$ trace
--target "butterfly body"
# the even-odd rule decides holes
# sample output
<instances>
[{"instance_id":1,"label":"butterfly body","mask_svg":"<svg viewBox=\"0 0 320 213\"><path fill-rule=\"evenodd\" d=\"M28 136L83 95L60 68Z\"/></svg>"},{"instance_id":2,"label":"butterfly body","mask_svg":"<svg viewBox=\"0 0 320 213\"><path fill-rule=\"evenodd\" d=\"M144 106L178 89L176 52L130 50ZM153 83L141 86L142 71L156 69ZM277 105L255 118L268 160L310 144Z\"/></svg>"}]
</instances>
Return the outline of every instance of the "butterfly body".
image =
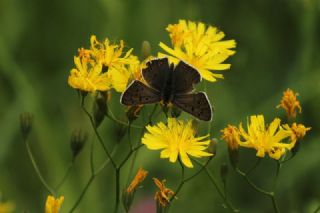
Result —
<instances>
[{"instance_id":1,"label":"butterfly body","mask_svg":"<svg viewBox=\"0 0 320 213\"><path fill-rule=\"evenodd\" d=\"M212 113L211 107L205 92L193 93L194 85L201 81L201 77L197 70L184 62L180 61L177 66L169 65L167 58L162 58L149 61L146 68L142 70L142 75L148 85L148 86L139 81L133 81L122 95L121 99L121 103L125 105L132 105L151 104L161 102L165 105L172 104L184 111L193 115L201 120L211 121Z\"/></svg>"}]
</instances>

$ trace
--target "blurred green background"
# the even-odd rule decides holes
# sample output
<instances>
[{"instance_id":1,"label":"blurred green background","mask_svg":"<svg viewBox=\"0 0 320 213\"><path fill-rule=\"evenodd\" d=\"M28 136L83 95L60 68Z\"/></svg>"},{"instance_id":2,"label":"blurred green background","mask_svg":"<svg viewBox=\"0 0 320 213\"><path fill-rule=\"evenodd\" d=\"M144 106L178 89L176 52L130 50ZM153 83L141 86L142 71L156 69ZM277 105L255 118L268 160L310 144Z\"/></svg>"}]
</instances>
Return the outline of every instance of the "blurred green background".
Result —
<instances>
[{"instance_id":1,"label":"blurred green background","mask_svg":"<svg viewBox=\"0 0 320 213\"><path fill-rule=\"evenodd\" d=\"M312 127L312 131L306 137L297 156L283 167L279 179L276 195L280 208L284 212L312 212L320 203L320 145L319 141L320 77L320 21L320 1L312 0L281 0L247 1L215 0L217 1L149 0L126 1L122 0L75 0L61 1L35 0L31 1L15 0L0 0L0 190L3 200L15 201L16 211L43 212L47 193L41 184L32 167L21 137L18 118L21 112L28 111L34 113L34 125L30 140L31 146L43 174L53 186L57 184L71 161L70 135L74 128L86 129L89 133L89 142L95 139L89 121L79 107L79 99L75 91L68 86L67 77L73 65L73 58L79 47L89 47L90 35L95 34L100 40L107 37L114 41L125 39L127 47L133 47L136 55L140 54L141 41L146 40L151 42L153 55L159 51L158 43L162 41L169 44L169 38L165 28L169 23L177 23L179 19L187 19L204 22L216 26L227 34L226 38L237 40L237 53L228 60L232 65L231 70L225 72L225 79L213 84L207 84L209 97L215 108L212 136L220 139L220 130L228 124L236 124L246 121L248 115L263 113L269 123L275 116L285 117L284 111L274 109L281 97L283 90L289 87L298 92L304 113L298 115L298 121ZM222 201L204 173L185 185L171 209L172 212L229 212L222 207ZM175 189L179 181L180 173L179 166L159 159L159 152L151 151L141 148L134 172L140 166L149 171L149 179L143 184L144 188L139 190L133 208L152 201L155 190L151 177L166 179L168 187ZM108 166L97 178L88 191L76 212L111 212L114 204L114 174ZM272 205L268 198L254 191L236 174L230 169L227 188L229 198L241 212L272 212ZM62 212L67 212L73 204L90 176L89 163L89 143L79 157L69 178L59 193L65 196ZM261 164L252 177L257 184L270 189L276 165L272 160L267 158ZM100 130L109 147L120 141L121 129L107 119ZM228 162L226 145L222 142L218 144L218 153L209 166L220 185L219 173L221 162ZM255 151L241 150L241 167L246 168L250 167L255 159ZM125 119L123 108L119 109L118 95L114 95L112 108L120 119ZM100 146L96 145L96 165L100 164L103 158ZM134 132L135 140L139 141L139 132ZM128 150L123 147L119 153L124 154ZM206 124L201 124L202 129L206 129ZM121 143L125 144L127 140L125 137Z\"/></svg>"}]
</instances>

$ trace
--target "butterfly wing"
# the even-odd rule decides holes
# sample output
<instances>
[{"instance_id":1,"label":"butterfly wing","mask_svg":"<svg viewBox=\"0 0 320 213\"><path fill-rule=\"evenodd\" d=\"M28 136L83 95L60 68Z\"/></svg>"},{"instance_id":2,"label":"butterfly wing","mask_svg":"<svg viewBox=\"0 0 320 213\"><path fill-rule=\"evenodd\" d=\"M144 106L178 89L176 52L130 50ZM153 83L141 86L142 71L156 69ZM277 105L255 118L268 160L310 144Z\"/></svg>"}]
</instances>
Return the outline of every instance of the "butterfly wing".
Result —
<instances>
[{"instance_id":1,"label":"butterfly wing","mask_svg":"<svg viewBox=\"0 0 320 213\"><path fill-rule=\"evenodd\" d=\"M158 92L158 91L148 87L141 82L139 81L133 81L127 88L121 97L120 102L125 105L133 105L150 104L160 102L161 98L160 92Z\"/></svg>"},{"instance_id":2,"label":"butterfly wing","mask_svg":"<svg viewBox=\"0 0 320 213\"><path fill-rule=\"evenodd\" d=\"M211 106L207 97L205 93L203 92L198 92L200 93L184 94L178 94L174 96L172 103L179 108L184 111L194 116L200 120L209 121L212 119L212 111Z\"/></svg>"},{"instance_id":3,"label":"butterfly wing","mask_svg":"<svg viewBox=\"0 0 320 213\"><path fill-rule=\"evenodd\" d=\"M149 86L159 91L161 91L163 89L163 85L165 84L167 77L169 74L170 70L168 62L168 58L162 58L160 59L155 59L148 62L146 63L147 67L144 69L142 69L142 75L145 80L148 84Z\"/></svg>"},{"instance_id":4,"label":"butterfly wing","mask_svg":"<svg viewBox=\"0 0 320 213\"><path fill-rule=\"evenodd\" d=\"M201 77L199 73L196 69L182 61L180 61L173 71L173 86L174 84L173 93L176 94L183 94L188 93L193 90L193 85L198 83L201 81Z\"/></svg>"}]
</instances>

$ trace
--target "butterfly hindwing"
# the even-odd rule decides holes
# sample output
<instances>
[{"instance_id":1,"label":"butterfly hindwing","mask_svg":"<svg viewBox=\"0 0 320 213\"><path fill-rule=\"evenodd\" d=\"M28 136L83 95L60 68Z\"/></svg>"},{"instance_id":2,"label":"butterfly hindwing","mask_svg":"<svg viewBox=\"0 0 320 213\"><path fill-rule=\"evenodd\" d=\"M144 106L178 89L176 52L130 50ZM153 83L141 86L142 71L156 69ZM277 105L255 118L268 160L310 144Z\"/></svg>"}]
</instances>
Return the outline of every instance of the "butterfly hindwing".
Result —
<instances>
[{"instance_id":1,"label":"butterfly hindwing","mask_svg":"<svg viewBox=\"0 0 320 213\"><path fill-rule=\"evenodd\" d=\"M121 103L125 105L132 105L151 104L159 102L160 102L161 98L160 92L148 87L141 82L139 81L133 81L128 87L122 95L121 99Z\"/></svg>"},{"instance_id":2,"label":"butterfly hindwing","mask_svg":"<svg viewBox=\"0 0 320 213\"><path fill-rule=\"evenodd\" d=\"M155 59L148 62L146 63L147 67L143 69L142 70L142 75L145 80L148 84L149 86L159 91L161 91L162 90L168 75L169 75L170 70L168 62L168 58L162 58L160 59Z\"/></svg>"},{"instance_id":3,"label":"butterfly hindwing","mask_svg":"<svg viewBox=\"0 0 320 213\"><path fill-rule=\"evenodd\" d=\"M173 71L173 81L174 89L173 93L176 94L183 94L191 92L193 89L193 85L198 83L201 81L201 77L199 73L196 69L182 61L180 61Z\"/></svg>"},{"instance_id":4,"label":"butterfly hindwing","mask_svg":"<svg viewBox=\"0 0 320 213\"><path fill-rule=\"evenodd\" d=\"M212 111L211 106L207 97L205 93L203 92L198 92L200 93L182 94L174 95L173 104L182 110L192 115L201 120L208 121L212 120Z\"/></svg>"}]
</instances>

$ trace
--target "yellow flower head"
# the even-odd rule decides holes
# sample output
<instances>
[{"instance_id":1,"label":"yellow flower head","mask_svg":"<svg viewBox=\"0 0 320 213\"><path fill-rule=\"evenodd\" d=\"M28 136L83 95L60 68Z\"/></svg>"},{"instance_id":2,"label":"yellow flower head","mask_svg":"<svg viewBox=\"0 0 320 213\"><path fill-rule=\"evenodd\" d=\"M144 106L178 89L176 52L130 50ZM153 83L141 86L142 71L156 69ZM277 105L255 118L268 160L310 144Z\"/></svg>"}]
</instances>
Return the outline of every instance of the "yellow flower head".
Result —
<instances>
[{"instance_id":1,"label":"yellow flower head","mask_svg":"<svg viewBox=\"0 0 320 213\"><path fill-rule=\"evenodd\" d=\"M299 110L299 113L301 113L302 109L300 105L300 103L297 99L298 93L293 93L295 92L288 88L284 93L283 91L283 96L281 100L279 106L278 104L277 108L282 108L286 111L288 118L295 118L296 116L296 110Z\"/></svg>"},{"instance_id":2,"label":"yellow flower head","mask_svg":"<svg viewBox=\"0 0 320 213\"><path fill-rule=\"evenodd\" d=\"M0 213L12 213L15 209L15 207L14 203L10 202L0 202Z\"/></svg>"},{"instance_id":3,"label":"yellow flower head","mask_svg":"<svg viewBox=\"0 0 320 213\"><path fill-rule=\"evenodd\" d=\"M226 40L222 41L225 35L223 32L219 31L216 27L208 26L201 22L197 23L192 21L180 20L178 24L169 25L166 29L169 33L173 47L172 49L160 41L160 47L170 55L170 60L177 64L179 60L185 61L196 68L204 79L213 82L218 78L223 78L222 74L213 73L213 71L230 69L230 64L222 64L227 58L235 53L235 51L230 49L235 48L236 44L235 40ZM168 55L159 52L159 57L168 57Z\"/></svg>"},{"instance_id":4,"label":"yellow flower head","mask_svg":"<svg viewBox=\"0 0 320 213\"><path fill-rule=\"evenodd\" d=\"M206 156L212 156L212 154L204 151L210 143L210 139L206 139L209 135L204 136L200 137L195 137L195 132L192 126L192 121L187 122L179 121L174 118L168 118L168 123L167 125L161 122L154 126L147 125L148 133L145 133L142 139L142 143L146 145L148 149L153 150L158 150L162 149L160 156L162 158L169 158L169 162L176 162L178 155L185 166L190 168L194 167L188 155L199 158Z\"/></svg>"},{"instance_id":5,"label":"yellow flower head","mask_svg":"<svg viewBox=\"0 0 320 213\"><path fill-rule=\"evenodd\" d=\"M108 73L103 73L102 70L102 64L93 63L89 63L89 62L86 57L81 58L83 59L82 61L80 57L75 56L74 58L74 62L77 68L73 68L70 73L68 80L69 85L75 89L77 89L88 92L103 91L109 90L111 86L111 82L109 76L108 78Z\"/></svg>"},{"instance_id":6,"label":"yellow flower head","mask_svg":"<svg viewBox=\"0 0 320 213\"><path fill-rule=\"evenodd\" d=\"M153 178L154 182L159 189L159 191L157 191L154 198L162 207L166 207L166 206L170 201L172 195L173 197L174 193L171 189L165 187L167 186L164 185L165 181L166 180L163 180L161 181L156 178Z\"/></svg>"},{"instance_id":7,"label":"yellow flower head","mask_svg":"<svg viewBox=\"0 0 320 213\"><path fill-rule=\"evenodd\" d=\"M56 199L52 196L48 196L46 202L45 209L45 213L59 213L60 208L64 200L64 197L62 196L59 197L61 198Z\"/></svg>"},{"instance_id":8,"label":"yellow flower head","mask_svg":"<svg viewBox=\"0 0 320 213\"><path fill-rule=\"evenodd\" d=\"M132 181L127 189L127 193L131 193L134 192L137 187L146 177L148 173L148 172L140 168L139 169L136 175Z\"/></svg>"},{"instance_id":9,"label":"yellow flower head","mask_svg":"<svg viewBox=\"0 0 320 213\"><path fill-rule=\"evenodd\" d=\"M239 141L239 145L245 147L249 148L253 148L257 150L257 157L264 157L267 152L271 158L278 160L285 152L287 150L291 149L293 141L288 143L283 142L283 140L292 136L292 130L286 130L280 126L280 119L276 118L272 121L268 127L265 126L264 117L263 115L259 115L255 116L251 116L247 126L247 133L243 128L241 123L239 127L240 133L244 141Z\"/></svg>"},{"instance_id":10,"label":"yellow flower head","mask_svg":"<svg viewBox=\"0 0 320 213\"><path fill-rule=\"evenodd\" d=\"M139 64L139 61L137 57L131 54L133 49L124 52L124 42L121 40L119 44L111 44L109 40L105 38L104 42L99 42L94 34L91 38L91 49L85 49L83 48L79 49L79 56L75 56L75 62L76 68L72 69L68 81L69 85L73 88L88 92L105 91L113 88L119 92L123 92L125 89L129 81L133 76L129 69L129 65Z\"/></svg>"},{"instance_id":11,"label":"yellow flower head","mask_svg":"<svg viewBox=\"0 0 320 213\"><path fill-rule=\"evenodd\" d=\"M240 140L240 135L239 131L235 126L229 125L227 127L220 131L223 133L222 138L223 139L227 142L229 148L233 150L239 149L238 148L238 144Z\"/></svg>"}]
</instances>

